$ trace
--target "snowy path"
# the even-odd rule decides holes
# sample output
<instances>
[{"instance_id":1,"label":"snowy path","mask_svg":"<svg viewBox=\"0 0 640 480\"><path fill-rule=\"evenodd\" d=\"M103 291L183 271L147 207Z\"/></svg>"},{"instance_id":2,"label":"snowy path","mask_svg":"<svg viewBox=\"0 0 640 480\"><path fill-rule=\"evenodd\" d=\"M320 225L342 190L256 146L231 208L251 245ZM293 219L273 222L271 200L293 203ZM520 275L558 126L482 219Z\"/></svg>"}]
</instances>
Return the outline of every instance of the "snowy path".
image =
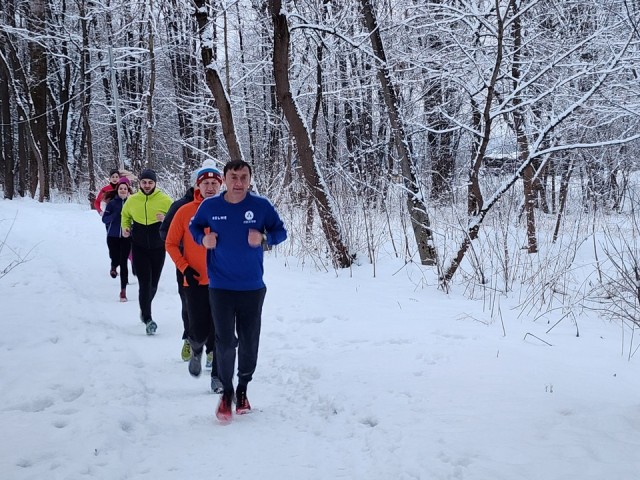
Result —
<instances>
[{"instance_id":1,"label":"snowy path","mask_svg":"<svg viewBox=\"0 0 640 480\"><path fill-rule=\"evenodd\" d=\"M367 265L338 275L299 268L295 261L270 254L265 267L268 287L258 368L248 393L255 412L222 427L213 416L218 397L210 393L208 372L193 380L179 356L181 327L173 266L168 256L153 311L159 327L156 337L147 337L138 318L137 285L129 287L129 303L117 303L118 282L109 277L104 230L96 214L76 205L51 205L19 200L0 202L0 235L4 236L13 217L19 212L8 243L22 253L35 246L30 260L0 280L0 478L7 480L245 478L249 479L502 480L528 479L635 480L640 472L640 400L638 357L629 362L621 354L619 329L600 320L583 319L579 340L569 322L545 336L548 325L523 319L506 319L507 337L498 323L484 324L469 318L488 320L480 305L454 295L446 296L432 287L417 290L397 264L381 265L376 279ZM527 331L554 344L523 340ZM11 253L5 249L0 256L0 269Z\"/></svg>"}]
</instances>

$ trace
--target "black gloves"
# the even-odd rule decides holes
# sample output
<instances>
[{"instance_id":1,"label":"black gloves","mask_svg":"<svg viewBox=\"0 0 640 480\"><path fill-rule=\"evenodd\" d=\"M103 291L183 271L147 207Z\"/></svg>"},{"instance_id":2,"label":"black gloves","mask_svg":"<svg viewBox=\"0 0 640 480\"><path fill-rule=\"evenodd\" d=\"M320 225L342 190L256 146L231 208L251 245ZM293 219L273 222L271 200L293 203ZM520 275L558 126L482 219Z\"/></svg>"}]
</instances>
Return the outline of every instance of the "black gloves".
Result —
<instances>
[{"instance_id":1,"label":"black gloves","mask_svg":"<svg viewBox=\"0 0 640 480\"><path fill-rule=\"evenodd\" d=\"M195 287L199 285L199 280L197 277L201 276L200 275L197 271L190 266L188 266L184 269L183 273L188 285L191 287Z\"/></svg>"}]
</instances>

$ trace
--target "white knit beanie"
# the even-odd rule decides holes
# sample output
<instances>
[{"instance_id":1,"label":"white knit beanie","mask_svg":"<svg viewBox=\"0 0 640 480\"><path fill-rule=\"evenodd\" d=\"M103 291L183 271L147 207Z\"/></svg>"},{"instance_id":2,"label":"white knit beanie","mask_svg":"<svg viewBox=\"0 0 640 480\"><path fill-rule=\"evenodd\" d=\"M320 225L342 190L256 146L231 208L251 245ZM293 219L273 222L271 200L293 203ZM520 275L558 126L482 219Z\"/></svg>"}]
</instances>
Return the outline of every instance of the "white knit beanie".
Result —
<instances>
[{"instance_id":1,"label":"white knit beanie","mask_svg":"<svg viewBox=\"0 0 640 480\"><path fill-rule=\"evenodd\" d=\"M216 163L213 159L208 159L203 161L202 166L193 171L190 176L190 184L191 186L195 186L200 170L207 168L210 168L215 169L216 167Z\"/></svg>"}]
</instances>

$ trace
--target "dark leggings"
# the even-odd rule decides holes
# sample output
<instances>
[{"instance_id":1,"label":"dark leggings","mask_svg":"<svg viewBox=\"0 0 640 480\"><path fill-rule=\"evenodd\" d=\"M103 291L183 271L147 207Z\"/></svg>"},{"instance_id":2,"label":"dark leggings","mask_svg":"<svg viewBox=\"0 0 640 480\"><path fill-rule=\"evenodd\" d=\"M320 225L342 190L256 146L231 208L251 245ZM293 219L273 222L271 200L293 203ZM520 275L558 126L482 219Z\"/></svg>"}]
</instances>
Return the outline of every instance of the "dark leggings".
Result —
<instances>
[{"instance_id":1,"label":"dark leggings","mask_svg":"<svg viewBox=\"0 0 640 480\"><path fill-rule=\"evenodd\" d=\"M215 329L216 347L216 358L219 377L226 391L233 390L233 377L235 366L236 350L238 346L238 384L246 386L251 380L257 364L262 309L266 292L266 287L258 290L248 291L235 291L216 289L209 289L209 297Z\"/></svg>"},{"instance_id":2,"label":"dark leggings","mask_svg":"<svg viewBox=\"0 0 640 480\"><path fill-rule=\"evenodd\" d=\"M120 267L120 284L121 290L125 290L128 283L128 259L131 249L131 238L115 237L107 236L107 242L112 268Z\"/></svg>"},{"instance_id":3,"label":"dark leggings","mask_svg":"<svg viewBox=\"0 0 640 480\"><path fill-rule=\"evenodd\" d=\"M133 263L138 279L139 289L139 302L142 320L145 323L152 319L151 305L154 297L157 291L158 285L165 259L165 248L158 248L148 249L132 243Z\"/></svg>"}]
</instances>

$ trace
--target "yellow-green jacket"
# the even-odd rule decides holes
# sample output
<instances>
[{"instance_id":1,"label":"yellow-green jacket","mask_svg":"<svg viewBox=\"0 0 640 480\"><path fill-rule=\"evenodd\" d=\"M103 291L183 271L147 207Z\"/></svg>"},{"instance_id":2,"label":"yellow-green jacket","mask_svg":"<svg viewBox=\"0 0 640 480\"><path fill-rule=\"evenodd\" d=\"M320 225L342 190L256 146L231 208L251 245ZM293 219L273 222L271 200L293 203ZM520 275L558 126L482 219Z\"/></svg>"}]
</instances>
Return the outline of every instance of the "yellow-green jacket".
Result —
<instances>
[{"instance_id":1,"label":"yellow-green jacket","mask_svg":"<svg viewBox=\"0 0 640 480\"><path fill-rule=\"evenodd\" d=\"M131 233L132 242L140 246L147 248L164 248L164 243L160 236L159 231L161 223L156 217L157 212L165 215L173 201L170 197L156 188L150 195L145 195L143 191L139 191L128 198L123 208L121 216L121 225L122 229L130 229Z\"/></svg>"}]
</instances>

